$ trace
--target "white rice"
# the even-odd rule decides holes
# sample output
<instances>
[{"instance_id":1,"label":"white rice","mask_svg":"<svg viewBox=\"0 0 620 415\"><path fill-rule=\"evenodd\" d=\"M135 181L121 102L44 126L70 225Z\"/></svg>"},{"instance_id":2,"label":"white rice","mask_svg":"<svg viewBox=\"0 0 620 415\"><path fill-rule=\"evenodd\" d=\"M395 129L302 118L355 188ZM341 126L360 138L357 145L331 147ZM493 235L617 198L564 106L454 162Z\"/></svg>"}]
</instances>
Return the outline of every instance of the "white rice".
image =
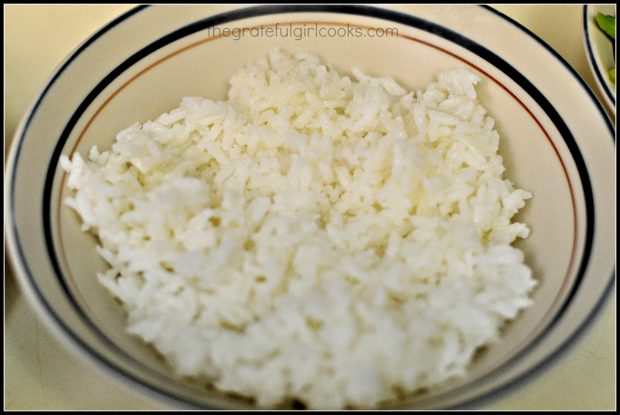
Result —
<instances>
[{"instance_id":1,"label":"white rice","mask_svg":"<svg viewBox=\"0 0 620 415\"><path fill-rule=\"evenodd\" d=\"M296 398L311 408L374 407L378 403L464 374L477 348L497 340L500 327L531 302L528 295L535 283L520 251L510 245L518 237L528 237L528 227L510 220L530 195L503 178L503 160L497 153L500 139L487 112L477 101L475 87L479 76L461 68L444 72L423 91L409 92L389 78L371 78L354 67L352 77L344 76L308 53L289 54L274 48L267 57L245 67L232 77L227 102L194 97L183 98L180 107L143 124L137 123L119 133L111 150L100 152L95 146L85 161L78 153L60 160L75 194L65 201L81 215L84 230L99 236L98 252L110 263L110 270L98 276L102 284L122 302L128 314L128 331L156 347L179 375L206 378L219 389L254 398L260 406L272 406Z\"/></svg>"}]
</instances>

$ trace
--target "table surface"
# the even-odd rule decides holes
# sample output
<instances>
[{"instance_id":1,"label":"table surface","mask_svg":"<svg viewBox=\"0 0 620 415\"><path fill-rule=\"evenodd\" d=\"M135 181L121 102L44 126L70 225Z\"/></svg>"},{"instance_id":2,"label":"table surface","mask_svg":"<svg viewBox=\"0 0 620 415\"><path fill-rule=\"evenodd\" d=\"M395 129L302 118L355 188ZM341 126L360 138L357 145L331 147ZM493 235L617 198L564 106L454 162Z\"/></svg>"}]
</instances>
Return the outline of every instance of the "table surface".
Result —
<instances>
[{"instance_id":1,"label":"table surface","mask_svg":"<svg viewBox=\"0 0 620 415\"><path fill-rule=\"evenodd\" d=\"M167 409L162 403L147 398L71 353L40 323L21 292L9 266L5 265L5 409L115 409L138 410ZM20 119L57 64L86 37L126 10L131 5L28 5L5 5L5 80L5 150L9 145ZM615 289L598 319L574 347L539 377L504 394L482 403L477 408L487 410L542 409L615 409L615 353L616 301ZM501 5L496 8L521 23L539 36L567 60L600 97L588 65L582 41L581 5Z\"/></svg>"}]
</instances>

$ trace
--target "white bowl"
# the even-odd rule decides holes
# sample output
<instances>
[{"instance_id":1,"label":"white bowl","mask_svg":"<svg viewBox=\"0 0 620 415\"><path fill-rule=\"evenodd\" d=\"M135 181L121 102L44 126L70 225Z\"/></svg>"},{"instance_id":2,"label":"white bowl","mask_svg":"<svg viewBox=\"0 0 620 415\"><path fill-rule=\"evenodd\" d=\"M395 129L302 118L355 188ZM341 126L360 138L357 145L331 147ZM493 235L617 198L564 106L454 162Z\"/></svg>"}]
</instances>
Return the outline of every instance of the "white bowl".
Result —
<instances>
[{"instance_id":1,"label":"white bowl","mask_svg":"<svg viewBox=\"0 0 620 415\"><path fill-rule=\"evenodd\" d=\"M608 70L615 67L616 63L614 50L615 46L615 42L608 37L597 25L595 18L598 12L614 16L616 15L616 9L614 5L584 5L583 14L584 41L589 65L601 94L604 98L607 105L615 112L616 86L611 80L608 75Z\"/></svg>"},{"instance_id":2,"label":"white bowl","mask_svg":"<svg viewBox=\"0 0 620 415\"><path fill-rule=\"evenodd\" d=\"M614 247L614 130L598 101L566 62L524 28L490 8L475 6L395 6L387 7L306 5L302 6L189 6L136 7L100 30L73 52L52 76L17 131L7 170L6 196L7 240L22 289L47 323L67 344L121 379L128 380L179 407L252 408L252 402L178 380L148 347L124 333L124 313L95 279L95 273L107 267L95 252L95 238L81 232L78 218L61 202L66 193L64 174L57 164L61 154L85 153L96 143L101 149L110 146L116 132L138 120L143 122L177 106L182 96L197 95L224 99L228 77L244 64L264 55L273 46L314 52L344 71L355 65L374 75L392 76L411 88L421 88L440 70L456 67L469 68L481 74L480 98L496 120L508 177L535 195L518 217L533 229L530 238L519 243L539 282L533 305L505 329L501 341L485 350L473 363L468 376L386 406L396 408L450 408L475 403L531 377L568 347L591 321L613 285ZM234 27L312 22L328 27L346 25L398 28L397 38L241 38L212 37L208 29L214 25Z\"/></svg>"}]
</instances>

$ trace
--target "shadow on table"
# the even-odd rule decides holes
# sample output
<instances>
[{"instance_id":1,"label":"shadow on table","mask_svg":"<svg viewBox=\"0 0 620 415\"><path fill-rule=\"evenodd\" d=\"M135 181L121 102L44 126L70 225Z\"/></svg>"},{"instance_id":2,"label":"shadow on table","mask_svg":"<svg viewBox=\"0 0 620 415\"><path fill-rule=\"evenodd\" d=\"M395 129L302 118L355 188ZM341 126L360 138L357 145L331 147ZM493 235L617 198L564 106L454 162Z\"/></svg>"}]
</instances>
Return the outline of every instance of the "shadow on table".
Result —
<instances>
[{"instance_id":1,"label":"shadow on table","mask_svg":"<svg viewBox=\"0 0 620 415\"><path fill-rule=\"evenodd\" d=\"M8 254L9 253L5 252L5 256L4 283L4 287L5 321L9 318L10 314L14 307L17 298L20 294L15 275L12 266L8 258Z\"/></svg>"}]
</instances>

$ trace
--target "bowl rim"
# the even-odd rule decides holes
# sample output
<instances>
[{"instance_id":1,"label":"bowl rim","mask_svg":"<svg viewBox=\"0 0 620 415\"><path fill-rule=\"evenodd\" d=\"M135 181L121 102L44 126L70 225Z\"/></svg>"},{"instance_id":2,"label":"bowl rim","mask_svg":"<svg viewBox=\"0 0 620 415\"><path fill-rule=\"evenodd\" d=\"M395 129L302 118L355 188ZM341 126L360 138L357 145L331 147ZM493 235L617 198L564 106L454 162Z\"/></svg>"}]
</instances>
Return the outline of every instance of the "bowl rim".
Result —
<instances>
[{"instance_id":1,"label":"bowl rim","mask_svg":"<svg viewBox=\"0 0 620 415\"><path fill-rule=\"evenodd\" d=\"M15 169L21 146L29 126L43 99L56 80L69 65L75 59L93 42L115 26L142 10L151 6L141 5L127 11L94 33L65 58L53 73L30 108L24 116L17 130L7 165L9 187L5 187L5 196L9 203L5 204L5 216L10 224L7 234L8 246L20 285L26 288L27 296L42 317L64 335L59 337L78 348L91 362L95 361L118 379L122 379L138 385L142 388L155 393L156 397L186 405L204 407L164 391L151 384L145 384L118 366L113 364L86 345L49 309L34 283L20 243L14 213ZM611 277L607 283L603 292L587 316L561 344L538 365L491 389L478 395L460 402L449 409L471 406L506 392L540 374L575 344L598 315L609 297L615 282L615 270L612 270ZM614 130L609 117L592 91L578 74L560 55L537 36L519 23L489 6L480 5L485 9L519 29L533 39L563 65L591 99L614 139ZM400 11L370 6L316 6L320 10L314 9L297 8L285 10L291 12L320 11L338 13L348 9L350 13L372 17L380 17L400 15L410 19L411 15ZM253 9L266 10L273 6L273 12L263 13L270 14L282 12L283 6L279 5L271 6L262 5L241 7L233 11ZM525 354L533 344L531 344L510 359L511 362L515 357ZM543 333L534 342L540 341L544 337ZM220 16L221 12L207 17ZM360 13L360 10L366 10L367 14Z\"/></svg>"}]
</instances>

